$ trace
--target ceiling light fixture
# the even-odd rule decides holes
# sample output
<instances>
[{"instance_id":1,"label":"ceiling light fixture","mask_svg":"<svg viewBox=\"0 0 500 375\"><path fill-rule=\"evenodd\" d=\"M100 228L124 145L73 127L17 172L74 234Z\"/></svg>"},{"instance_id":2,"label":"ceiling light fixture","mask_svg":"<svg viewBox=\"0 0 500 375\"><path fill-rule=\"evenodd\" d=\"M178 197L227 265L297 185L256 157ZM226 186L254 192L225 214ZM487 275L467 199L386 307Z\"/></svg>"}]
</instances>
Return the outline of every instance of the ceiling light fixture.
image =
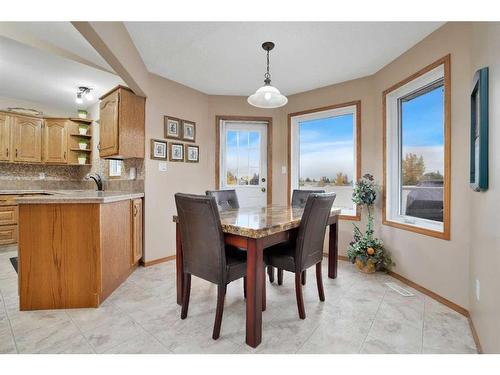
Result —
<instances>
[{"instance_id":1,"label":"ceiling light fixture","mask_svg":"<svg viewBox=\"0 0 500 375\"><path fill-rule=\"evenodd\" d=\"M262 48L267 52L267 71L265 74L264 86L260 87L254 94L249 96L247 100L250 105L261 108L276 108L281 107L287 104L288 100L285 96L281 94L279 90L271 85L271 76L269 72L269 52L274 48L275 44L272 42L266 42L262 44Z\"/></svg>"},{"instance_id":2,"label":"ceiling light fixture","mask_svg":"<svg viewBox=\"0 0 500 375\"><path fill-rule=\"evenodd\" d=\"M93 89L86 87L82 86L78 88L76 95L76 103L78 104L82 104L83 102L83 98L84 96L87 101L91 101L94 99L93 95L91 91Z\"/></svg>"}]
</instances>

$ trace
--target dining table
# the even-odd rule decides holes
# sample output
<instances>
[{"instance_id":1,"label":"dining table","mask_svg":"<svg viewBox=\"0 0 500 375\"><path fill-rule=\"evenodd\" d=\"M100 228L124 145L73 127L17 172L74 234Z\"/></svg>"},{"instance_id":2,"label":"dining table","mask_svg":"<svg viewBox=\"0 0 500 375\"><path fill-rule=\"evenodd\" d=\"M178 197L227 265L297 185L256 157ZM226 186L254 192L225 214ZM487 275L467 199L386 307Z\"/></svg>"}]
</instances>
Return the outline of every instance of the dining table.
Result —
<instances>
[{"instance_id":1,"label":"dining table","mask_svg":"<svg viewBox=\"0 0 500 375\"><path fill-rule=\"evenodd\" d=\"M246 323L246 344L255 348L262 342L262 312L265 308L265 278L264 249L277 244L291 240L297 236L304 208L280 205L269 205L264 207L244 207L236 209L226 209L220 211L220 219L225 243L247 251L247 274ZM341 210L333 207L327 223L329 227L328 244L328 277L335 279L337 275L338 247L338 219ZM176 225L176 272L177 304L182 305L183 285L183 265L181 232L178 216L173 216L173 221Z\"/></svg>"}]
</instances>

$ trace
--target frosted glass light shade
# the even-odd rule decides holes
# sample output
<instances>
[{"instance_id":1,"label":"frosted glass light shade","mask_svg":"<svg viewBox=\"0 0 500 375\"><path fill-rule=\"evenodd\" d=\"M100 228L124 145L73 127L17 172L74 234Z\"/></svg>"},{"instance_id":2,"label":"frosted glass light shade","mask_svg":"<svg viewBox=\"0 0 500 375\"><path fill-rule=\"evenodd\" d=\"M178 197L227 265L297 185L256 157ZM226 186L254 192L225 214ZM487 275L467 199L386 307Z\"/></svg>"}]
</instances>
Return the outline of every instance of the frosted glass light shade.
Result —
<instances>
[{"instance_id":1,"label":"frosted glass light shade","mask_svg":"<svg viewBox=\"0 0 500 375\"><path fill-rule=\"evenodd\" d=\"M288 100L284 95L282 95L278 89L270 85L264 85L257 90L253 95L249 96L247 100L250 105L261 108L276 108L281 107L287 104Z\"/></svg>"}]
</instances>

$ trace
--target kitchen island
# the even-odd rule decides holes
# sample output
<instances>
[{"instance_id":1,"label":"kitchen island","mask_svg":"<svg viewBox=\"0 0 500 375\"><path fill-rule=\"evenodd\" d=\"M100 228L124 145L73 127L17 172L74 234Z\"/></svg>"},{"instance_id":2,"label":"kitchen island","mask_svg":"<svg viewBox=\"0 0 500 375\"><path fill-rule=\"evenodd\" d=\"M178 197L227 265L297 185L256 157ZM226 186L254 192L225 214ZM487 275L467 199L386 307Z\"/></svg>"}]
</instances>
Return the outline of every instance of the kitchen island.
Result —
<instances>
[{"instance_id":1,"label":"kitchen island","mask_svg":"<svg viewBox=\"0 0 500 375\"><path fill-rule=\"evenodd\" d=\"M34 195L17 197L19 212L19 282L20 310L29 310L97 307L135 270L142 255L142 215L142 203L143 193L83 191L37 191Z\"/></svg>"}]
</instances>

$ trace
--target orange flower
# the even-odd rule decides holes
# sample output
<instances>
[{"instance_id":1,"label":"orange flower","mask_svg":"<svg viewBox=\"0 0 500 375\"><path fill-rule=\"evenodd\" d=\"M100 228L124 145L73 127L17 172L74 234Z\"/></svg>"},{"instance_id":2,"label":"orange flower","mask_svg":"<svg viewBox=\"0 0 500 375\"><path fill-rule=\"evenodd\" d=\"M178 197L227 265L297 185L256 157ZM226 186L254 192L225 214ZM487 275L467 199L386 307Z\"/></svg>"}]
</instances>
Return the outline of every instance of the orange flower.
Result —
<instances>
[{"instance_id":1,"label":"orange flower","mask_svg":"<svg viewBox=\"0 0 500 375\"><path fill-rule=\"evenodd\" d=\"M367 248L367 251L368 255L373 255L375 251L372 247L368 247L370 248Z\"/></svg>"}]
</instances>

